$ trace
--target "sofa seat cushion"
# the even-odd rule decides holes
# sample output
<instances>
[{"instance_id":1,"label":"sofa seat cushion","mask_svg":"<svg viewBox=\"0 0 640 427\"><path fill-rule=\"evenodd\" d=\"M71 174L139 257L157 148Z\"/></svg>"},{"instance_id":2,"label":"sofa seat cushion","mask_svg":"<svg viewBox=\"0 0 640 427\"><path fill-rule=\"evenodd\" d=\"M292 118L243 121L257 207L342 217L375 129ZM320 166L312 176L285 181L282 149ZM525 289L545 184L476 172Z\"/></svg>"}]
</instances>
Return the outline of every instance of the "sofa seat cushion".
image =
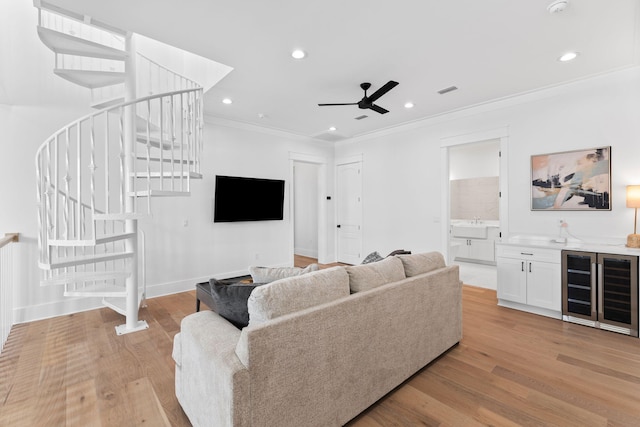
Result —
<instances>
[{"instance_id":1,"label":"sofa seat cushion","mask_svg":"<svg viewBox=\"0 0 640 427\"><path fill-rule=\"evenodd\" d=\"M251 294L255 288L265 284L255 283L248 284L240 283L226 284L218 282L216 279L210 279L211 294L215 304L216 312L222 317L226 319L239 329L247 326L249 322L249 318L247 302Z\"/></svg>"},{"instance_id":2,"label":"sofa seat cushion","mask_svg":"<svg viewBox=\"0 0 640 427\"><path fill-rule=\"evenodd\" d=\"M388 283L395 282L406 278L402 261L397 257L393 256L374 263L345 267L349 277L349 284L351 293L354 293L373 289Z\"/></svg>"},{"instance_id":3,"label":"sofa seat cushion","mask_svg":"<svg viewBox=\"0 0 640 427\"><path fill-rule=\"evenodd\" d=\"M403 264L406 277L412 277L438 269L446 266L444 258L442 254L434 251L435 252L422 253L407 255L399 255L397 256Z\"/></svg>"},{"instance_id":4,"label":"sofa seat cushion","mask_svg":"<svg viewBox=\"0 0 640 427\"><path fill-rule=\"evenodd\" d=\"M254 283L268 283L285 278L296 276L319 270L318 264L313 263L304 268L296 267L270 267L250 266L249 270Z\"/></svg>"},{"instance_id":5,"label":"sofa seat cushion","mask_svg":"<svg viewBox=\"0 0 640 427\"><path fill-rule=\"evenodd\" d=\"M278 280L257 288L251 294L248 301L249 326L254 326L284 315L333 301L349 295L349 277L343 267L334 267L302 275Z\"/></svg>"}]
</instances>

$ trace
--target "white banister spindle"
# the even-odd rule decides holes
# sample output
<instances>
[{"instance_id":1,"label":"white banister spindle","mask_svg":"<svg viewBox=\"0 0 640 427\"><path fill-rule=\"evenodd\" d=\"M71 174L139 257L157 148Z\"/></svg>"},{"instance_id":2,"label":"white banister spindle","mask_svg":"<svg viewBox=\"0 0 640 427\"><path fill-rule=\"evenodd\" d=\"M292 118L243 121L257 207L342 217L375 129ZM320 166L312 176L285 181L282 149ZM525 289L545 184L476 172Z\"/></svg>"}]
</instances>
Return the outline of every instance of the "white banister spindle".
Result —
<instances>
[{"instance_id":1,"label":"white banister spindle","mask_svg":"<svg viewBox=\"0 0 640 427\"><path fill-rule=\"evenodd\" d=\"M164 112L163 103L163 96L158 99L159 103L159 133L160 151L159 149L160 155L160 191L164 190L164 185L162 177L164 172L164 151L162 148L164 144L164 135L165 133L163 124L164 124L163 116Z\"/></svg>"},{"instance_id":2,"label":"white banister spindle","mask_svg":"<svg viewBox=\"0 0 640 427\"><path fill-rule=\"evenodd\" d=\"M150 192L152 187L151 174L151 145L150 141L151 135L151 100L149 99L146 103L147 107L146 128L146 171L147 175L146 180L146 190ZM151 197L147 197L147 211L151 213Z\"/></svg>"},{"instance_id":3,"label":"white banister spindle","mask_svg":"<svg viewBox=\"0 0 640 427\"><path fill-rule=\"evenodd\" d=\"M59 199L61 196L59 190L59 133L55 137L52 145L54 145L54 185L55 189L54 198L54 216L53 220L55 225L54 235L56 240L60 238L59 213Z\"/></svg>"},{"instance_id":4,"label":"white banister spindle","mask_svg":"<svg viewBox=\"0 0 640 427\"><path fill-rule=\"evenodd\" d=\"M120 107L119 110L119 157L120 161L119 162L120 165L119 170L119 197L120 213L125 213L125 193L126 189L125 187L126 183L124 175L125 173L125 164L124 166L125 158L124 129L124 107Z\"/></svg>"},{"instance_id":5,"label":"white banister spindle","mask_svg":"<svg viewBox=\"0 0 640 427\"><path fill-rule=\"evenodd\" d=\"M76 144L77 148L76 167L76 181L77 195L76 210L77 208L76 217L76 224L77 238L78 240L82 239L82 177L82 166L81 162L82 158L81 127L81 121L76 124L77 133L76 131Z\"/></svg>"},{"instance_id":6,"label":"white banister spindle","mask_svg":"<svg viewBox=\"0 0 640 427\"><path fill-rule=\"evenodd\" d=\"M64 176L65 184L65 193L64 198L65 202L63 219L64 221L64 239L71 239L71 231L69 226L70 210L71 209L70 202L70 182L71 178L70 173L70 127L66 127L64 135L65 135L65 178Z\"/></svg>"},{"instance_id":7,"label":"white banister spindle","mask_svg":"<svg viewBox=\"0 0 640 427\"><path fill-rule=\"evenodd\" d=\"M97 168L95 156L96 145L95 136L95 123L94 116L91 116L90 121L90 162L89 166L90 174L90 213L91 229L92 237L96 238L95 222L93 219L96 212L95 201L96 190L95 181L95 172Z\"/></svg>"},{"instance_id":8,"label":"white banister spindle","mask_svg":"<svg viewBox=\"0 0 640 427\"><path fill-rule=\"evenodd\" d=\"M105 119L104 152L104 164L105 162L104 171L105 190L104 194L105 212L110 214L110 183L109 174L110 162L109 149L110 145L109 120L109 111L105 111L103 114ZM104 221L103 224L107 224Z\"/></svg>"},{"instance_id":9,"label":"white banister spindle","mask_svg":"<svg viewBox=\"0 0 640 427\"><path fill-rule=\"evenodd\" d=\"M174 98L173 94L170 97L170 129L171 151L171 190L175 192L175 150L176 144L175 121Z\"/></svg>"}]
</instances>

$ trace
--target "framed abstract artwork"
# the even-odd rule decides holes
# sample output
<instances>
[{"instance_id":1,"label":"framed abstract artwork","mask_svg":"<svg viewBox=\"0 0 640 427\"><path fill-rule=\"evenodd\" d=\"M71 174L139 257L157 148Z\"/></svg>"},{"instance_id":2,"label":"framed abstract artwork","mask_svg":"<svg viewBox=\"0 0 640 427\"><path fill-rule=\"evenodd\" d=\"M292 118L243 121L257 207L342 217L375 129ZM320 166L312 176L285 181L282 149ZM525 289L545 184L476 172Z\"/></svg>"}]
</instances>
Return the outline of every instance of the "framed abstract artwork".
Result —
<instances>
[{"instance_id":1,"label":"framed abstract artwork","mask_svg":"<svg viewBox=\"0 0 640 427\"><path fill-rule=\"evenodd\" d=\"M538 155L531 156L531 210L611 210L610 204L611 182L611 146Z\"/></svg>"}]
</instances>

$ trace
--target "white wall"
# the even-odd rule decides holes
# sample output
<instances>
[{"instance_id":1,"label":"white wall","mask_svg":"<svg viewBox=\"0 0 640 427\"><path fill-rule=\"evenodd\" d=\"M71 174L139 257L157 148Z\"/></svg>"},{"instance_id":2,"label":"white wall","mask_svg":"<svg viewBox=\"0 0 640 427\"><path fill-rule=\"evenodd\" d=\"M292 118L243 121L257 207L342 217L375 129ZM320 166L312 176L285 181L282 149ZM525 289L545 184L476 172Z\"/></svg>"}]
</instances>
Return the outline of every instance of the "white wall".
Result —
<instances>
[{"instance_id":1,"label":"white wall","mask_svg":"<svg viewBox=\"0 0 640 427\"><path fill-rule=\"evenodd\" d=\"M441 139L504 127L508 129L508 158L509 178L507 195L509 227L502 236L518 234L538 234L555 235L559 218L567 221L571 233L585 240L611 240L623 244L633 225L633 210L625 208L625 185L640 183L640 169L636 166L640 159L640 121L636 118L640 107L640 68L633 68L427 120L404 127L340 144L336 148L335 158L363 154L364 252L378 250L382 253L397 246L411 250L444 250L441 229L445 220L441 218L440 147ZM536 154L602 146L612 145L612 210L605 212L531 212L530 207L530 156Z\"/></svg>"},{"instance_id":2,"label":"white wall","mask_svg":"<svg viewBox=\"0 0 640 427\"><path fill-rule=\"evenodd\" d=\"M499 176L499 156L500 140L491 140L489 141L462 145L451 147L449 153L449 175L451 180L455 180L482 177Z\"/></svg>"},{"instance_id":3,"label":"white wall","mask_svg":"<svg viewBox=\"0 0 640 427\"><path fill-rule=\"evenodd\" d=\"M318 258L318 205L319 201L318 186L318 165L301 162L295 162L294 168L294 253L300 255Z\"/></svg>"}]
</instances>

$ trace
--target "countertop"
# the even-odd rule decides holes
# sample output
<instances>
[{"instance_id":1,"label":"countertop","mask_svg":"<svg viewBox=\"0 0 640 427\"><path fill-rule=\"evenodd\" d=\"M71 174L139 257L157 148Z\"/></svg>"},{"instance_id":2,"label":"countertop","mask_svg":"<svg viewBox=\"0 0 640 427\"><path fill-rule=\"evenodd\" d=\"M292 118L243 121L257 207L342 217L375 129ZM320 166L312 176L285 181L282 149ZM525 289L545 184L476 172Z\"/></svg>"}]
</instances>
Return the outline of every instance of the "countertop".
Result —
<instances>
[{"instance_id":1,"label":"countertop","mask_svg":"<svg viewBox=\"0 0 640 427\"><path fill-rule=\"evenodd\" d=\"M497 241L496 245L514 246L536 248L555 249L559 251L564 250L572 250L594 252L616 254L640 256L640 248L630 248L626 247L625 243L612 243L590 242L578 241L570 239L565 243L561 243L555 242L553 237L545 236L515 236L501 241Z\"/></svg>"}]
</instances>

